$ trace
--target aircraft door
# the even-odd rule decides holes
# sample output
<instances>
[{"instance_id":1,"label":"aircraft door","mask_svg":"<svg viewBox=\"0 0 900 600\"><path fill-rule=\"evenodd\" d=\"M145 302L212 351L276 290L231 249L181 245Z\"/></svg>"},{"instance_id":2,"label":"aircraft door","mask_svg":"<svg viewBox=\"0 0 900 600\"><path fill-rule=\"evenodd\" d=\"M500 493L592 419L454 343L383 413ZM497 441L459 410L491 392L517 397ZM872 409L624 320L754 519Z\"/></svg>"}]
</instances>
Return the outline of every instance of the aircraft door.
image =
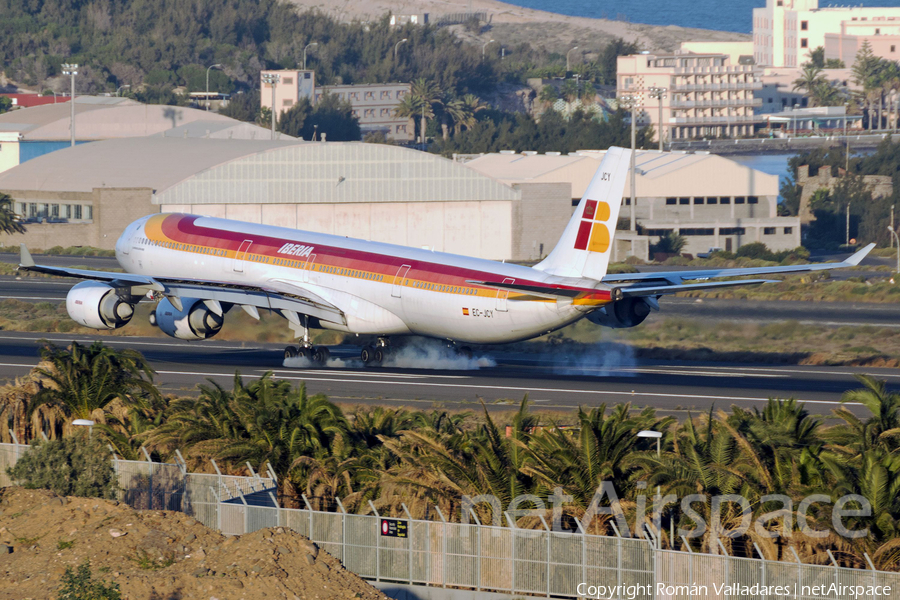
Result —
<instances>
[{"instance_id":1,"label":"aircraft door","mask_svg":"<svg viewBox=\"0 0 900 600\"><path fill-rule=\"evenodd\" d=\"M302 280L304 283L308 283L310 280L310 271L315 267L316 254L311 254L307 259L305 267L303 271Z\"/></svg>"},{"instance_id":2,"label":"aircraft door","mask_svg":"<svg viewBox=\"0 0 900 600\"><path fill-rule=\"evenodd\" d=\"M411 267L410 265L402 265L398 270L394 278L392 289L392 297L401 298L402 291L402 286L407 274Z\"/></svg>"},{"instance_id":3,"label":"aircraft door","mask_svg":"<svg viewBox=\"0 0 900 600\"><path fill-rule=\"evenodd\" d=\"M507 299L508 301L509 290L498 290L497 297L497 301L496 310L502 312L508 312ZM505 278L503 281L504 284L510 284L514 283L515 279L511 278Z\"/></svg>"},{"instance_id":4,"label":"aircraft door","mask_svg":"<svg viewBox=\"0 0 900 600\"><path fill-rule=\"evenodd\" d=\"M252 243L252 240L244 240L240 245L238 250L235 254L233 261L233 271L239 273L243 273L243 263L246 258L246 255Z\"/></svg>"}]
</instances>

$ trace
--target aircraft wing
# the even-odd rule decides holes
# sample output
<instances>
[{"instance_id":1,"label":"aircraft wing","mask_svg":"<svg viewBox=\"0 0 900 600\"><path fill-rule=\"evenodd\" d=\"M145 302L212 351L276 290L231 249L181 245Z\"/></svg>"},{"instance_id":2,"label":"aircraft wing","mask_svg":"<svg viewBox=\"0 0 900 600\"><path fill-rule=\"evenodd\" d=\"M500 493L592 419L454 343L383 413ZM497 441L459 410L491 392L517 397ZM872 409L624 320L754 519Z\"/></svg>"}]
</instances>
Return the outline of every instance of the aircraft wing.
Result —
<instances>
[{"instance_id":1,"label":"aircraft wing","mask_svg":"<svg viewBox=\"0 0 900 600\"><path fill-rule=\"evenodd\" d=\"M725 268L702 270L632 273L607 275L602 279L603 283L613 283L658 280L668 281L670 286L660 286L666 290L677 287L682 282L688 280L704 280L731 277L820 271L845 268L859 265L862 259L866 257L875 246L874 242L866 246L842 262L838 263L824 263L766 267L734 268ZM730 285L749 284L749 281L726 282ZM664 293L674 293L678 291L686 291L685 286L680 289L673 289ZM762 283L755 281L752 283Z\"/></svg>"},{"instance_id":2,"label":"aircraft wing","mask_svg":"<svg viewBox=\"0 0 900 600\"><path fill-rule=\"evenodd\" d=\"M335 323L346 324L346 319L342 310L315 294L295 283L273 280L266 286L238 285L224 282L197 280L180 280L165 278L155 278L136 274L64 268L36 264L23 243L20 247L20 270L38 272L57 276L78 278L105 282L115 288L134 288L135 295L142 295L151 291L159 293L167 297L177 309L181 310L181 298L193 298L204 300L214 312L219 312L221 303L240 305L248 314L258 319L258 308L278 311L292 323L300 324L298 315L304 315Z\"/></svg>"}]
</instances>

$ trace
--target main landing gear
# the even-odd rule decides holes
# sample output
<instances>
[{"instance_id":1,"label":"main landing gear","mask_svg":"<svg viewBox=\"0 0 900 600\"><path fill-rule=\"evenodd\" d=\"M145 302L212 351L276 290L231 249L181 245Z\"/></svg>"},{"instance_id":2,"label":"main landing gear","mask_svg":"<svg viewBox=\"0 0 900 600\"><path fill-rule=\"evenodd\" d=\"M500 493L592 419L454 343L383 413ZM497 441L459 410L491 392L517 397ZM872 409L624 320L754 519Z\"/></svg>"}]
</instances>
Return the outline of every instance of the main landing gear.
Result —
<instances>
[{"instance_id":1,"label":"main landing gear","mask_svg":"<svg viewBox=\"0 0 900 600\"><path fill-rule=\"evenodd\" d=\"M291 346L285 347L284 354L285 359L299 357L305 358L317 366L322 366L326 364L330 356L330 351L325 346L313 346L310 340L309 329L309 317L305 315L300 315L300 328L301 330L299 347ZM293 323L290 328L297 333L300 333Z\"/></svg>"},{"instance_id":2,"label":"main landing gear","mask_svg":"<svg viewBox=\"0 0 900 600\"><path fill-rule=\"evenodd\" d=\"M285 347L284 354L285 359L298 357L302 357L319 366L324 366L330 357L330 352L328 348L323 346L302 345L298 347L292 346Z\"/></svg>"},{"instance_id":3,"label":"main landing gear","mask_svg":"<svg viewBox=\"0 0 900 600\"><path fill-rule=\"evenodd\" d=\"M380 337L375 345L367 345L363 347L360 354L360 358L366 367L376 367L381 365L390 355L393 351L393 347L391 346L388 338L384 337Z\"/></svg>"}]
</instances>

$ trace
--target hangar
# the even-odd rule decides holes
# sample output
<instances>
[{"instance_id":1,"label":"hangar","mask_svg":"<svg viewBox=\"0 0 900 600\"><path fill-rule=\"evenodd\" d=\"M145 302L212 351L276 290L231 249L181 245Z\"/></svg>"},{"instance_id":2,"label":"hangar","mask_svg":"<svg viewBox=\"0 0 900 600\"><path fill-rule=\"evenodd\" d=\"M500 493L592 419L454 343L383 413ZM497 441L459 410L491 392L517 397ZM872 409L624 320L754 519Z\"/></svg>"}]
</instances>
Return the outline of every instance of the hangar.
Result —
<instances>
[{"instance_id":1,"label":"hangar","mask_svg":"<svg viewBox=\"0 0 900 600\"><path fill-rule=\"evenodd\" d=\"M130 221L155 212L187 212L354 237L498 260L536 261L554 246L572 213L569 183L504 183L456 162L434 155L396 146L355 142L305 142L298 140L259 141L161 137L103 140L42 155L0 174L0 191L14 197L16 212L25 216L35 211L58 216L60 222L29 224L26 234L2 236L3 244L26 243L35 248L81 244L111 249L123 229Z\"/></svg>"},{"instance_id":2,"label":"hangar","mask_svg":"<svg viewBox=\"0 0 900 600\"><path fill-rule=\"evenodd\" d=\"M271 135L267 129L212 112L179 106L144 104L128 98L93 96L76 96L74 105L76 144L109 139L158 135L172 137L201 137L225 139L270 139ZM62 102L13 110L0 115L0 172L42 155L69 147L71 136L71 104ZM279 139L294 139L279 133Z\"/></svg>"}]
</instances>

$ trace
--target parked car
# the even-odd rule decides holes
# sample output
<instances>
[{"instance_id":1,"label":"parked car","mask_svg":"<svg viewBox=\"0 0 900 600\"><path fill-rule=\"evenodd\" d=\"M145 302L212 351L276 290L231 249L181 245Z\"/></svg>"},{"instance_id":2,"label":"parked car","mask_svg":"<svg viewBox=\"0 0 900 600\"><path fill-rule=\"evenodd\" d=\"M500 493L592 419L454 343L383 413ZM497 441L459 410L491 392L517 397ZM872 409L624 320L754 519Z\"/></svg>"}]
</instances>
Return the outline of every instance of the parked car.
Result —
<instances>
[{"instance_id":1,"label":"parked car","mask_svg":"<svg viewBox=\"0 0 900 600\"><path fill-rule=\"evenodd\" d=\"M723 251L724 249L720 247L711 247L705 252L701 252L696 255L700 258L709 258L712 253L717 252Z\"/></svg>"}]
</instances>

